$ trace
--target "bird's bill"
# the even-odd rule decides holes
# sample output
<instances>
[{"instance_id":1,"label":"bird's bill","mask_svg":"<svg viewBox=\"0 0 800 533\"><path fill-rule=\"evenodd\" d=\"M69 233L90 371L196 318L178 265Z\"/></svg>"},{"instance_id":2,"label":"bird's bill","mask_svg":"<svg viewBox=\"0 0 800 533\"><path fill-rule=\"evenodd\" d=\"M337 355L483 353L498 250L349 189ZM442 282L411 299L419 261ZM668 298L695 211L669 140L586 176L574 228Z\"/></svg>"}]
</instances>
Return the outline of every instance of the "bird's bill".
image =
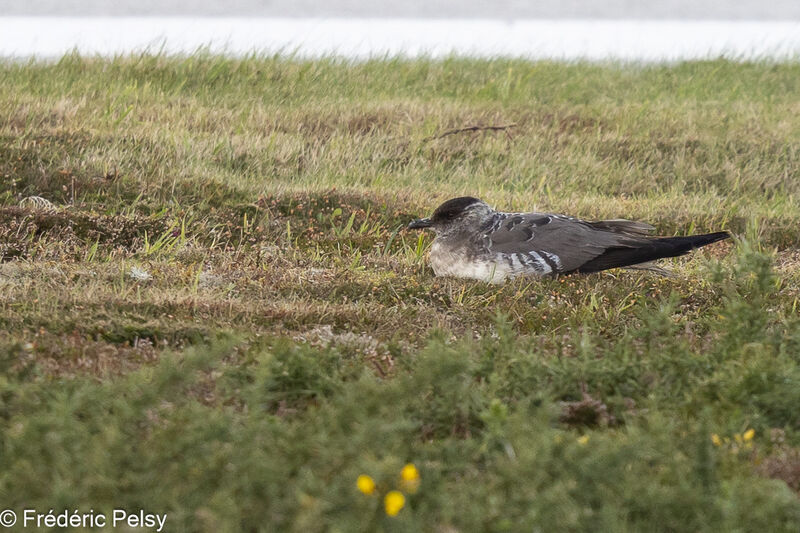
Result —
<instances>
[{"instance_id":1,"label":"bird's bill","mask_svg":"<svg viewBox=\"0 0 800 533\"><path fill-rule=\"evenodd\" d=\"M423 219L418 219L411 222L407 227L407 229L420 229L429 228L433 225L430 218L421 218Z\"/></svg>"}]
</instances>

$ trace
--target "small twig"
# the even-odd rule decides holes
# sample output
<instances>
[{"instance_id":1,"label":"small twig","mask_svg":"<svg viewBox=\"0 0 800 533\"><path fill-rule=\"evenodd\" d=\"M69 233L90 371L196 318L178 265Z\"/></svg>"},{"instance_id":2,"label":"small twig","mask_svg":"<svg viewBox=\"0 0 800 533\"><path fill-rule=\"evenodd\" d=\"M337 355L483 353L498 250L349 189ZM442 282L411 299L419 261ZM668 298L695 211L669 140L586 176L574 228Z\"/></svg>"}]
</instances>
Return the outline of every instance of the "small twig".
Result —
<instances>
[{"instance_id":1,"label":"small twig","mask_svg":"<svg viewBox=\"0 0 800 533\"><path fill-rule=\"evenodd\" d=\"M381 378L386 378L386 373L378 361L374 359L371 359L371 362L378 372L380 374Z\"/></svg>"},{"instance_id":2,"label":"small twig","mask_svg":"<svg viewBox=\"0 0 800 533\"><path fill-rule=\"evenodd\" d=\"M508 125L472 126L448 130L438 135L427 137L422 140L423 142L443 138L447 136L466 132L487 131L504 131L510 140L511 137L507 130L517 126L516 122Z\"/></svg>"}]
</instances>

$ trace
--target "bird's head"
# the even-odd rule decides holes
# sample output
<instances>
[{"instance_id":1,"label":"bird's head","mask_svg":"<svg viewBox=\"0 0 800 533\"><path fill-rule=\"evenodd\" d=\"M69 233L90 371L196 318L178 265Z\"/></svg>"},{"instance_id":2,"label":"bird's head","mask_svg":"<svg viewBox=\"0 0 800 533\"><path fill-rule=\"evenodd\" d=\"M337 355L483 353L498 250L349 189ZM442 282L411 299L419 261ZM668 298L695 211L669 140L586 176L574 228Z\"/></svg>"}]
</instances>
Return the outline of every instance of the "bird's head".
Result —
<instances>
[{"instance_id":1,"label":"bird's head","mask_svg":"<svg viewBox=\"0 0 800 533\"><path fill-rule=\"evenodd\" d=\"M466 230L475 229L481 225L486 217L493 212L492 208L484 202L474 197L460 197L446 201L435 210L431 217L414 220L408 225L408 229L423 229L430 228L440 235Z\"/></svg>"}]
</instances>

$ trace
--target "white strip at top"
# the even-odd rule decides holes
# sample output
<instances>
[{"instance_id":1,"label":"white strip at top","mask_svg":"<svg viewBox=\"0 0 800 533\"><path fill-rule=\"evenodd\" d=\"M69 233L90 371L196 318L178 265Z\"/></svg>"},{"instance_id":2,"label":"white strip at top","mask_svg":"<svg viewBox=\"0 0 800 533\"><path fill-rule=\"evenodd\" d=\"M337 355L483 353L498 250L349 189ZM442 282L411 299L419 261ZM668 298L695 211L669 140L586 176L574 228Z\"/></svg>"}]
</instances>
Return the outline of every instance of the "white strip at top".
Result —
<instances>
[{"instance_id":1,"label":"white strip at top","mask_svg":"<svg viewBox=\"0 0 800 533\"><path fill-rule=\"evenodd\" d=\"M349 19L135 17L0 17L0 56L14 58L56 58L75 49L82 54L108 56L149 51L176 54L190 53L205 47L209 52L237 56L253 53L296 55L302 57L337 56L354 59L390 56L438 58L453 55L477 57L517 57L531 59L664 62L722 57L739 60L764 59L800 59L800 22L760 21L640 20L519 20L509 21L486 19Z\"/></svg>"}]
</instances>

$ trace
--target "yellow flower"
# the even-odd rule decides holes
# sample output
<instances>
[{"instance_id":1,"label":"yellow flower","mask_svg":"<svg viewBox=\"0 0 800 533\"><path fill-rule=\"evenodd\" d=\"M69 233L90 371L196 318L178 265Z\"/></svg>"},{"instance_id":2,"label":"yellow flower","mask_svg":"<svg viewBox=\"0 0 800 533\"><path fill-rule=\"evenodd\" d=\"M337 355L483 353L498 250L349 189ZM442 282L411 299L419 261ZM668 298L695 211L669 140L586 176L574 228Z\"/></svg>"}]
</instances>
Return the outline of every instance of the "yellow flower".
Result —
<instances>
[{"instance_id":1,"label":"yellow flower","mask_svg":"<svg viewBox=\"0 0 800 533\"><path fill-rule=\"evenodd\" d=\"M401 472L401 478L406 481L420 480L420 475L417 469L414 464L409 463L404 466Z\"/></svg>"},{"instance_id":2,"label":"yellow flower","mask_svg":"<svg viewBox=\"0 0 800 533\"><path fill-rule=\"evenodd\" d=\"M742 436L738 434L736 434L735 433L734 438L737 443L742 443L743 441Z\"/></svg>"},{"instance_id":3,"label":"yellow flower","mask_svg":"<svg viewBox=\"0 0 800 533\"><path fill-rule=\"evenodd\" d=\"M374 493L375 489L375 482L370 476L361 474L357 479L357 487L362 493L366 495L370 495Z\"/></svg>"},{"instance_id":4,"label":"yellow flower","mask_svg":"<svg viewBox=\"0 0 800 533\"><path fill-rule=\"evenodd\" d=\"M384 499L384 503L385 511L388 516L396 516L405 504L405 498L403 494L396 490L394 490L387 493Z\"/></svg>"},{"instance_id":5,"label":"yellow flower","mask_svg":"<svg viewBox=\"0 0 800 533\"><path fill-rule=\"evenodd\" d=\"M711 439L713 444L718 447L722 445L722 441L718 434L717 435L716 433L711 435Z\"/></svg>"},{"instance_id":6,"label":"yellow flower","mask_svg":"<svg viewBox=\"0 0 800 533\"><path fill-rule=\"evenodd\" d=\"M589 435L583 435L577 439L577 442L582 445L586 445L589 441Z\"/></svg>"},{"instance_id":7,"label":"yellow flower","mask_svg":"<svg viewBox=\"0 0 800 533\"><path fill-rule=\"evenodd\" d=\"M755 434L755 430L751 428L744 432L743 437L744 441L750 441L754 438Z\"/></svg>"},{"instance_id":8,"label":"yellow flower","mask_svg":"<svg viewBox=\"0 0 800 533\"><path fill-rule=\"evenodd\" d=\"M420 475L418 470L414 464L409 463L405 465L401 471L401 480L400 484L402 489L411 494L415 493L418 489L420 484Z\"/></svg>"}]
</instances>

